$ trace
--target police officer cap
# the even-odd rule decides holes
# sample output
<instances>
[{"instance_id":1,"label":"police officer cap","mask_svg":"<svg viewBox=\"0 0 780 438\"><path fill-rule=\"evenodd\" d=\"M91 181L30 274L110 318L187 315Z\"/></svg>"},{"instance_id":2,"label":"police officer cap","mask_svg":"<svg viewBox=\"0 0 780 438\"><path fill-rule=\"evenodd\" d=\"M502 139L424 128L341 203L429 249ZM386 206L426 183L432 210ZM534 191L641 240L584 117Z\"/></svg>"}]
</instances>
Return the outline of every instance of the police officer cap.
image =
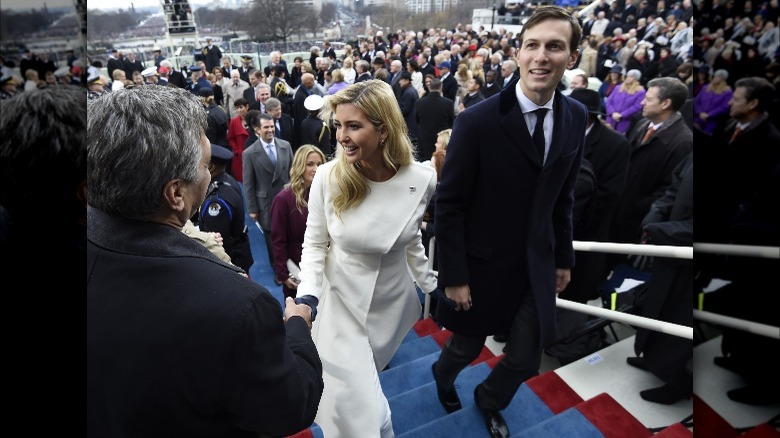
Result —
<instances>
[{"instance_id":1,"label":"police officer cap","mask_svg":"<svg viewBox=\"0 0 780 438\"><path fill-rule=\"evenodd\" d=\"M58 68L54 73L55 77L63 77L70 74L70 69L66 66L65 66Z\"/></svg>"},{"instance_id":2,"label":"police officer cap","mask_svg":"<svg viewBox=\"0 0 780 438\"><path fill-rule=\"evenodd\" d=\"M225 147L215 144L211 144L211 160L216 163L227 164L233 157L233 152L229 149Z\"/></svg>"},{"instance_id":3,"label":"police officer cap","mask_svg":"<svg viewBox=\"0 0 780 438\"><path fill-rule=\"evenodd\" d=\"M248 55L242 55L241 58L242 60L246 60L248 61L252 60L252 57Z\"/></svg>"},{"instance_id":4,"label":"police officer cap","mask_svg":"<svg viewBox=\"0 0 780 438\"><path fill-rule=\"evenodd\" d=\"M191 65L190 67L189 65L189 70L192 71L201 71L202 69L202 67L198 65Z\"/></svg>"},{"instance_id":5,"label":"police officer cap","mask_svg":"<svg viewBox=\"0 0 780 438\"><path fill-rule=\"evenodd\" d=\"M318 111L323 107L324 101L323 97L313 94L306 98L304 102L304 106L307 110L312 111Z\"/></svg>"},{"instance_id":6,"label":"police officer cap","mask_svg":"<svg viewBox=\"0 0 780 438\"><path fill-rule=\"evenodd\" d=\"M204 87L199 89L199 95L203 97L209 97L214 95L214 92L212 88L208 87Z\"/></svg>"},{"instance_id":7,"label":"police officer cap","mask_svg":"<svg viewBox=\"0 0 780 438\"><path fill-rule=\"evenodd\" d=\"M142 76L146 77L150 77L153 76L157 74L157 68L153 66L152 66L145 69L141 72Z\"/></svg>"}]
</instances>

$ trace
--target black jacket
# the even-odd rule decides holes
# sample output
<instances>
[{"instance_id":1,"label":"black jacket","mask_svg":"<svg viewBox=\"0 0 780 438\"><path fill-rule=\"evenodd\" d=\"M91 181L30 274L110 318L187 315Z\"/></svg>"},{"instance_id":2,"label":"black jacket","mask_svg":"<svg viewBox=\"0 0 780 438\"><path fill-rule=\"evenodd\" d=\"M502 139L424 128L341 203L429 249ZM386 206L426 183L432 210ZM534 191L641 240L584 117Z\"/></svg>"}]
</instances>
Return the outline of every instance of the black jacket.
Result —
<instances>
[{"instance_id":1,"label":"black jacket","mask_svg":"<svg viewBox=\"0 0 780 438\"><path fill-rule=\"evenodd\" d=\"M310 427L315 417L323 388L322 366L308 326L302 318L294 317L283 323L280 303L261 285L240 275L241 269L221 261L203 246L174 227L150 222L117 218L90 207L88 213L87 270L87 437L136 436L240 437L250 432L260 435L286 436Z\"/></svg>"}]
</instances>

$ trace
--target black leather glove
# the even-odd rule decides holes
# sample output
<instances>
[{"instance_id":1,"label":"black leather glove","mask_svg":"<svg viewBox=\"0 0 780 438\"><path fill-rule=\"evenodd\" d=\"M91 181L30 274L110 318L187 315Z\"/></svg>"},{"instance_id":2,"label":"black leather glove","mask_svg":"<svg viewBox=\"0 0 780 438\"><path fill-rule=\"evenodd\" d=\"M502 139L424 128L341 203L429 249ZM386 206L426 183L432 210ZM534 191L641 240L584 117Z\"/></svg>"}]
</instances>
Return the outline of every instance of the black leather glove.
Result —
<instances>
[{"instance_id":1,"label":"black leather glove","mask_svg":"<svg viewBox=\"0 0 780 438\"><path fill-rule=\"evenodd\" d=\"M318 300L315 296L308 295L297 297L293 299L296 304L305 304L310 306L312 314L311 315L311 320L312 322L316 319Z\"/></svg>"}]
</instances>

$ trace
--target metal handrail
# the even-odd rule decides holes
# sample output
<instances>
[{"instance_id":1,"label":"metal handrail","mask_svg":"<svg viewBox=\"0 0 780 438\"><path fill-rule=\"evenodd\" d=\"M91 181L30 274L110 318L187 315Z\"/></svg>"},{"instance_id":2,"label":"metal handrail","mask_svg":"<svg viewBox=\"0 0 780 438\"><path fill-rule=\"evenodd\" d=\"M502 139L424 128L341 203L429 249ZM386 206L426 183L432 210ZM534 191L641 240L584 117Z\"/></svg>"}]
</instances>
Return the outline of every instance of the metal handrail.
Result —
<instances>
[{"instance_id":1,"label":"metal handrail","mask_svg":"<svg viewBox=\"0 0 780 438\"><path fill-rule=\"evenodd\" d=\"M736 318L728 316L700 310L693 308L693 314L694 318L703 321L718 325L736 329L750 333L756 334L776 339L780 339L780 327L765 324Z\"/></svg>"},{"instance_id":2,"label":"metal handrail","mask_svg":"<svg viewBox=\"0 0 780 438\"><path fill-rule=\"evenodd\" d=\"M780 247L761 246L749 245L726 244L708 243L693 243L693 252L702 253L728 255L742 256L762 258L780 259Z\"/></svg>"},{"instance_id":3,"label":"metal handrail","mask_svg":"<svg viewBox=\"0 0 780 438\"><path fill-rule=\"evenodd\" d=\"M612 320L630 325L649 329L655 331L693 340L693 328L682 325L662 321L636 315L593 306L559 298L556 298L556 306L562 308L574 311Z\"/></svg>"},{"instance_id":4,"label":"metal handrail","mask_svg":"<svg viewBox=\"0 0 780 438\"><path fill-rule=\"evenodd\" d=\"M582 241L573 241L574 251L602 252L688 259L692 259L695 252L776 259L780 258L780 248L776 247L706 243L694 243L692 247L614 243L610 242ZM556 306L591 315L688 339L693 339L693 328L626 313L556 298ZM692 309L694 318L703 321L773 338L780 339L780 327L773 326L695 309ZM429 244L429 265L437 277L439 273L433 269L433 259L435 244L435 237L431 237ZM424 318L430 314L430 296L426 293L424 301Z\"/></svg>"}]
</instances>

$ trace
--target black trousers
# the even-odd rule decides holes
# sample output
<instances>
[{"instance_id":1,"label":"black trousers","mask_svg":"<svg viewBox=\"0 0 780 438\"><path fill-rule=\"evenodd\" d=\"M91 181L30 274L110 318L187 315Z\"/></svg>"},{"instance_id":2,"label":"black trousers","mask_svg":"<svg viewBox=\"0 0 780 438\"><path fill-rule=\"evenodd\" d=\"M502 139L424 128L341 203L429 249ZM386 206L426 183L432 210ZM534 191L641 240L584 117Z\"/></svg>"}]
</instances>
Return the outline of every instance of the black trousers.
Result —
<instances>
[{"instance_id":1,"label":"black trousers","mask_svg":"<svg viewBox=\"0 0 780 438\"><path fill-rule=\"evenodd\" d=\"M482 388L479 393L479 400L475 400L480 408L499 410L506 408L523 382L538 374L541 361L540 328L537 310L532 292L526 289L520 306L514 318L509 332L504 356L482 383ZM440 356L436 367L440 385L444 390L452 387L458 374L479 356L487 336L471 336L455 333L447 342Z\"/></svg>"}]
</instances>

